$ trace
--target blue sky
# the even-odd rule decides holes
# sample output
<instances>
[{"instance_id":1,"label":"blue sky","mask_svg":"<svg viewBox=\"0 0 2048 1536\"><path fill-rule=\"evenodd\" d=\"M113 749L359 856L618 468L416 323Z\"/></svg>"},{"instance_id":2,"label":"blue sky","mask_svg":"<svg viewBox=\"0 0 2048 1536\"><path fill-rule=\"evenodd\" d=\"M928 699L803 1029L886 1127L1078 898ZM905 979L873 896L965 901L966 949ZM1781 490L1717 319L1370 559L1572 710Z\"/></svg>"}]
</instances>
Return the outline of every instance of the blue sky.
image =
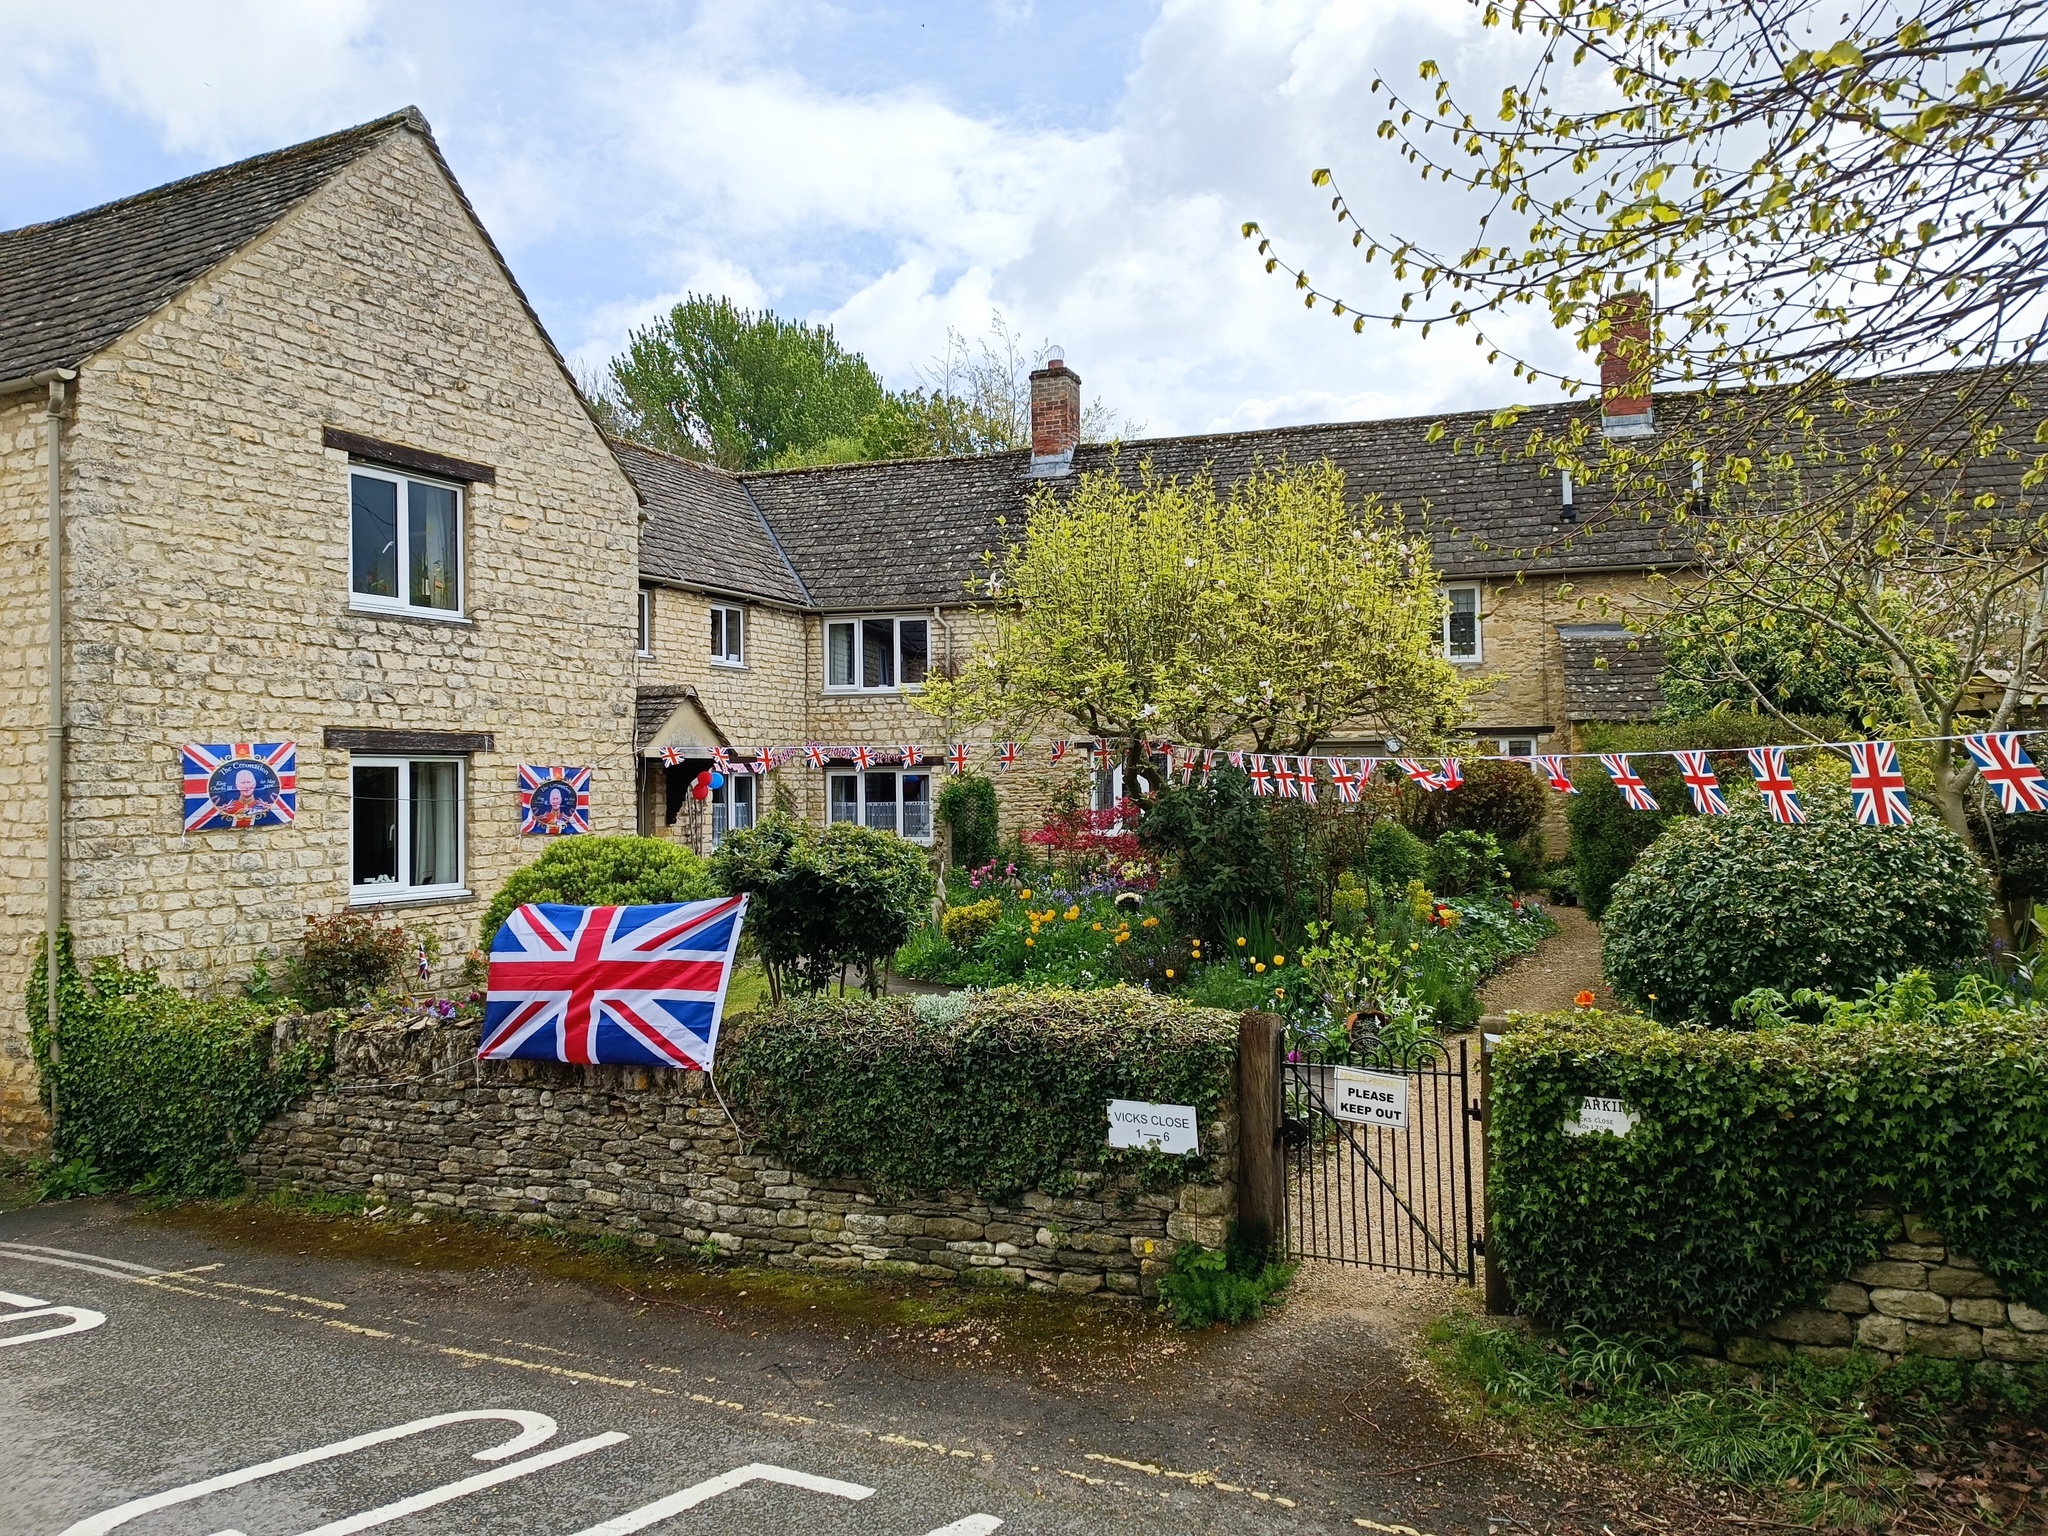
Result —
<instances>
[{"instance_id":1,"label":"blue sky","mask_svg":"<svg viewBox=\"0 0 2048 1536\"><path fill-rule=\"evenodd\" d=\"M1332 163L1358 201L1410 229L1451 233L1475 212L1454 193L1423 187L1372 138L1374 68L1409 81L1420 58L1439 58L1483 101L1517 57L1513 40L1482 33L1462 0L1204 0L915 4L429 3L425 0L103 0L71 6L0 0L0 228L55 216L416 103L555 338L579 365L596 365L687 290L709 291L833 325L896 385L916 384L952 328L979 337L999 310L1031 345L1056 340L1095 396L1156 434L1427 412L1518 397L1514 381L1455 339L1350 330L1304 308L1284 282L1264 274L1237 226L1255 218L1325 273L1368 279L1339 244L1308 171Z\"/></svg>"}]
</instances>

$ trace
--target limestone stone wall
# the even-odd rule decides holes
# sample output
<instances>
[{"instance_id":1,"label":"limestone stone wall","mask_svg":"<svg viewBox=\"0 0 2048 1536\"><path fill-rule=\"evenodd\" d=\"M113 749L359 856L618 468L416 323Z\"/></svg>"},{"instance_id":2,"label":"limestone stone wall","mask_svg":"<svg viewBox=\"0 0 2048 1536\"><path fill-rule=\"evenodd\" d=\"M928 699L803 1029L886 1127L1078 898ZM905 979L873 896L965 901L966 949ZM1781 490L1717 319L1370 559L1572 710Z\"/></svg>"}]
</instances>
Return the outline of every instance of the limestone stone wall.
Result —
<instances>
[{"instance_id":1,"label":"limestone stone wall","mask_svg":"<svg viewBox=\"0 0 2048 1536\"><path fill-rule=\"evenodd\" d=\"M1156 1294L1156 1279L1180 1241L1220 1244L1236 1198L1229 1182L1150 1194L1128 1183L1085 1176L1072 1197L1026 1191L1012 1205L987 1202L966 1191L888 1198L856 1180L814 1180L745 1144L702 1074L527 1062L477 1063L475 1025L419 1021L345 1030L337 1035L333 1083L268 1125L243 1160L256 1189L375 1197L431 1210L625 1236L645 1246L717 1251L745 1262L781 1267L889 1272L1070 1293ZM1223 1167L1233 1167L1233 1126L1225 1117L1202 1132Z\"/></svg>"},{"instance_id":2,"label":"limestone stone wall","mask_svg":"<svg viewBox=\"0 0 2048 1536\"><path fill-rule=\"evenodd\" d=\"M2014 1363L2048 1362L2048 1315L2006 1295L1973 1259L1948 1245L1940 1232L1916 1216L1872 1213L1887 1229L1881 1256L1831 1287L1819 1308L1789 1312L1754 1333L1719 1342L1699 1332L1688 1335L1688 1347L1749 1365L1789 1359L1794 1353L1835 1360L1855 1347L1891 1355L1914 1354L1944 1359Z\"/></svg>"}]
</instances>

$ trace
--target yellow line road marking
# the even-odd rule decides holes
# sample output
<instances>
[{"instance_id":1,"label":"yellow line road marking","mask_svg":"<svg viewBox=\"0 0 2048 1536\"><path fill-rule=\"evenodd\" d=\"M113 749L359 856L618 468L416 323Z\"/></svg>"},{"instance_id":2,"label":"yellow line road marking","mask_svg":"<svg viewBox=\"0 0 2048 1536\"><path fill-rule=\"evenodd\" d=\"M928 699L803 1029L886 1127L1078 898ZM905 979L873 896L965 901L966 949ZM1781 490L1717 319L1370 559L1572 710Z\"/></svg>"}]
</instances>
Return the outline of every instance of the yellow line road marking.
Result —
<instances>
[{"instance_id":1,"label":"yellow line road marking","mask_svg":"<svg viewBox=\"0 0 2048 1536\"><path fill-rule=\"evenodd\" d=\"M1086 1453L1086 1459L1158 1477L1187 1482L1193 1486L1210 1488L1220 1492L1246 1495L1256 1500L1291 1509L1297 1507L1297 1501L1284 1496L1226 1482L1209 1472L1186 1472L1163 1468L1147 1463L1129 1461L1098 1453Z\"/></svg>"}]
</instances>

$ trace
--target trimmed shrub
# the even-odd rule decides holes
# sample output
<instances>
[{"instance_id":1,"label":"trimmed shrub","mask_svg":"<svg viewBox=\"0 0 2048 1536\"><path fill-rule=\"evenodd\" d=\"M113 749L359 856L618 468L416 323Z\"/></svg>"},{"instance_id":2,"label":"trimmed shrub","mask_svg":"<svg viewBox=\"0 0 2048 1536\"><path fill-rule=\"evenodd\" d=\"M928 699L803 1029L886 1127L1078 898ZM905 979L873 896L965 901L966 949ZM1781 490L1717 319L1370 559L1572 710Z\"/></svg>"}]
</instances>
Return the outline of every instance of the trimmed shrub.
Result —
<instances>
[{"instance_id":1,"label":"trimmed shrub","mask_svg":"<svg viewBox=\"0 0 2048 1536\"><path fill-rule=\"evenodd\" d=\"M774 1154L815 1178L862 1178L891 1191L973 1190L996 1200L1032 1189L1069 1193L1079 1172L1137 1173L1150 1188L1213 1177L1210 1156L1183 1157L1106 1146L1105 1105L1118 1098L1193 1105L1207 1146L1213 1144L1218 1112L1233 1088L1237 1019L1129 988L1083 992L1008 989L976 996L963 1010L918 1010L908 1000L813 996L731 1022L721 1043L719 1077L736 1117Z\"/></svg>"},{"instance_id":2,"label":"trimmed shrub","mask_svg":"<svg viewBox=\"0 0 2048 1536\"><path fill-rule=\"evenodd\" d=\"M950 778L938 795L935 806L937 817L949 828L951 857L955 864L969 868L982 866L994 859L999 842L997 793L993 781L984 775L961 775Z\"/></svg>"},{"instance_id":3,"label":"trimmed shrub","mask_svg":"<svg viewBox=\"0 0 2048 1536\"><path fill-rule=\"evenodd\" d=\"M344 911L327 918L307 917L299 954L289 963L286 990L315 1010L352 1006L399 982L413 948L402 925L381 925L369 913Z\"/></svg>"},{"instance_id":4,"label":"trimmed shrub","mask_svg":"<svg viewBox=\"0 0 2048 1536\"><path fill-rule=\"evenodd\" d=\"M74 963L68 931L59 937L60 1051L53 1062L47 1024L45 957L39 945L27 992L32 1044L46 1100L54 1092L60 1109L53 1158L76 1188L135 1187L167 1195L214 1196L232 1193L243 1184L237 1159L265 1122L310 1088L323 1064L320 1053L305 1045L277 1051L273 1045L273 1014L246 1000L200 1002L163 986L152 971L128 971L112 960L95 961L88 979Z\"/></svg>"},{"instance_id":5,"label":"trimmed shrub","mask_svg":"<svg viewBox=\"0 0 2048 1536\"><path fill-rule=\"evenodd\" d=\"M1506 874L1500 845L1493 834L1459 830L1444 833L1430 849L1430 888L1441 896L1456 896L1474 894L1497 888L1504 882Z\"/></svg>"},{"instance_id":6,"label":"trimmed shrub","mask_svg":"<svg viewBox=\"0 0 2048 1536\"><path fill-rule=\"evenodd\" d=\"M768 814L753 828L728 834L712 857L710 870L726 893L749 893L747 928L769 974L774 997L780 1002L786 986L800 990L822 988L856 965L870 991L879 991L882 965L928 920L935 886L926 851L892 833L841 822L819 830L780 811Z\"/></svg>"},{"instance_id":7,"label":"trimmed shrub","mask_svg":"<svg viewBox=\"0 0 2048 1536\"><path fill-rule=\"evenodd\" d=\"M1613 984L1656 1017L1725 1024L1736 999L1759 987L1850 992L1918 967L1943 968L1981 953L1987 941L1988 891L1983 873L1965 843L1929 816L1902 827L1860 827L1840 808L1817 802L1806 825L1780 825L1760 812L1682 818L1665 833L1615 889L1604 927L1602 963Z\"/></svg>"},{"instance_id":8,"label":"trimmed shrub","mask_svg":"<svg viewBox=\"0 0 2048 1536\"><path fill-rule=\"evenodd\" d=\"M1879 1205L1925 1214L2011 1292L2041 1305L2048 1289L2048 1014L1987 1007L1987 990L1943 1006L1923 977L1860 1005L1836 1005L1828 1022L1740 1033L1673 1029L1641 1018L1587 1012L1524 1021L1507 1035L1494 1060L1488 1163L1491 1221L1520 1306L1549 1322L1612 1333L1689 1318L1723 1336L1803 1305L1875 1253L1884 1234L1861 1214ZM1642 1118L1630 1135L1567 1136L1563 1128L1586 1095L1620 1098Z\"/></svg>"},{"instance_id":9,"label":"trimmed shrub","mask_svg":"<svg viewBox=\"0 0 2048 1536\"><path fill-rule=\"evenodd\" d=\"M1137 831L1141 848L1164 861L1168 872L1155 891L1158 900L1182 932L1214 940L1238 931L1259 916L1287 909L1291 897L1272 847L1264 804L1252 794L1248 778L1238 770L1218 767L1207 783L1162 789L1144 810Z\"/></svg>"},{"instance_id":10,"label":"trimmed shrub","mask_svg":"<svg viewBox=\"0 0 2048 1536\"><path fill-rule=\"evenodd\" d=\"M500 926L516 907L530 903L553 903L582 906L605 905L657 905L707 899L719 894L703 858L669 839L604 835L554 839L539 859L512 874L488 907L480 926L480 946L487 951Z\"/></svg>"},{"instance_id":11,"label":"trimmed shrub","mask_svg":"<svg viewBox=\"0 0 2048 1536\"><path fill-rule=\"evenodd\" d=\"M1526 761L1477 760L1462 765L1463 783L1453 791L1429 791L1411 782L1402 783L1399 813L1402 823L1431 842L1450 830L1491 834L1504 846L1527 835L1542 823L1547 789Z\"/></svg>"},{"instance_id":12,"label":"trimmed shrub","mask_svg":"<svg viewBox=\"0 0 2048 1536\"><path fill-rule=\"evenodd\" d=\"M1430 850L1428 845L1398 822L1387 820L1375 824L1370 835L1366 858L1366 871L1372 882L1389 894L1404 891L1411 881L1425 880L1430 873Z\"/></svg>"},{"instance_id":13,"label":"trimmed shrub","mask_svg":"<svg viewBox=\"0 0 2048 1536\"><path fill-rule=\"evenodd\" d=\"M978 901L947 909L941 918L941 930L946 941L957 949L968 949L995 926L1003 914L1004 904L1001 896L992 896Z\"/></svg>"}]
</instances>

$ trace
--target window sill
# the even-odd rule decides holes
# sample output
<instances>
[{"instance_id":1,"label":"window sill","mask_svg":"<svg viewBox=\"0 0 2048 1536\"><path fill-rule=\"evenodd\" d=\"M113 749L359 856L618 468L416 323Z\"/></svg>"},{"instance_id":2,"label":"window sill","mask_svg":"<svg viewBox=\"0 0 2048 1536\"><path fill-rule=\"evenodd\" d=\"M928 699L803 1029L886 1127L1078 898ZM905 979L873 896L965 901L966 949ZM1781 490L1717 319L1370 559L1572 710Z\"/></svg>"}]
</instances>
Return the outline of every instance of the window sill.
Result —
<instances>
[{"instance_id":1,"label":"window sill","mask_svg":"<svg viewBox=\"0 0 2048 1536\"><path fill-rule=\"evenodd\" d=\"M1466 657L1447 657L1448 662L1456 666L1477 666L1485 664L1483 656L1475 656Z\"/></svg>"},{"instance_id":2,"label":"window sill","mask_svg":"<svg viewBox=\"0 0 2048 1536\"><path fill-rule=\"evenodd\" d=\"M824 697L846 698L869 697L877 698L898 697L919 694L925 690L922 684L874 688L867 688L836 686L827 686L820 691Z\"/></svg>"},{"instance_id":3,"label":"window sill","mask_svg":"<svg viewBox=\"0 0 2048 1536\"><path fill-rule=\"evenodd\" d=\"M638 650L634 653L636 660L644 660L653 659L655 653L650 650Z\"/></svg>"},{"instance_id":4,"label":"window sill","mask_svg":"<svg viewBox=\"0 0 2048 1536\"><path fill-rule=\"evenodd\" d=\"M458 887L437 887L421 889L398 889L386 894L380 887L352 888L349 903L351 908L424 905L439 903L451 904L475 900L476 892Z\"/></svg>"},{"instance_id":5,"label":"window sill","mask_svg":"<svg viewBox=\"0 0 2048 1536\"><path fill-rule=\"evenodd\" d=\"M352 601L346 610L349 616L456 627L474 627L474 621L464 614L409 607L382 607Z\"/></svg>"},{"instance_id":6,"label":"window sill","mask_svg":"<svg viewBox=\"0 0 2048 1536\"><path fill-rule=\"evenodd\" d=\"M742 661L736 661L713 656L709 660L709 665L720 669L739 671L748 670L746 663Z\"/></svg>"}]
</instances>

